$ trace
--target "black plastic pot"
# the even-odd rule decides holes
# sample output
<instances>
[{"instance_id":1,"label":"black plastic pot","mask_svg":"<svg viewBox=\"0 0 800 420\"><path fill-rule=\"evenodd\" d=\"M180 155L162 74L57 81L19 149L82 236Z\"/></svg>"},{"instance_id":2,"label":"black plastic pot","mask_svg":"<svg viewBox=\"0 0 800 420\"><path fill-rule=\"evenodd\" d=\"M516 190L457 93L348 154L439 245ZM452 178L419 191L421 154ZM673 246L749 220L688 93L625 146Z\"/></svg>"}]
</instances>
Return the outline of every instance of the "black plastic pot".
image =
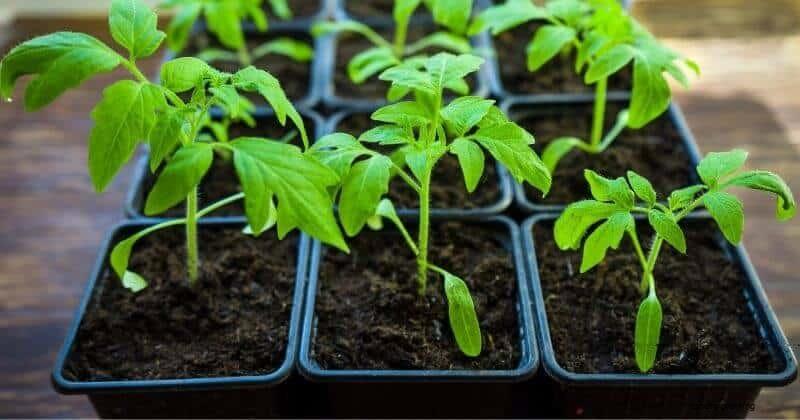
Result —
<instances>
[{"instance_id":1,"label":"black plastic pot","mask_svg":"<svg viewBox=\"0 0 800 420\"><path fill-rule=\"evenodd\" d=\"M148 185L152 185L152 181L155 175L150 171L149 164L149 151L146 151L135 164L134 172L132 178L131 185L126 196L124 207L125 216L131 219L156 219L144 215L143 211L147 193L146 189ZM299 109L300 114L305 118L314 122L314 126L306 128L311 143L323 133L325 123L321 116L315 112L307 110ZM254 116L257 122L264 119L274 118L273 110L258 110ZM287 119L287 127L293 123Z\"/></svg>"},{"instance_id":2,"label":"black plastic pot","mask_svg":"<svg viewBox=\"0 0 800 420\"><path fill-rule=\"evenodd\" d=\"M576 417L627 417L672 418L713 417L736 418L745 417L752 409L762 387L780 387L793 382L797 375L797 362L772 310L756 273L743 247L730 246L720 235L719 244L728 256L741 267L746 276L743 290L759 330L774 357L782 366L781 372L769 374L703 374L699 375L677 374L590 374L570 372L559 365L553 347L539 274L532 229L535 224L554 221L557 215L536 215L524 222L522 229L525 253L532 285L533 299L536 310L536 325L544 370L550 378L551 399L556 410L553 415ZM686 220L710 220L709 216L702 214L689 216Z\"/></svg>"},{"instance_id":3,"label":"black plastic pot","mask_svg":"<svg viewBox=\"0 0 800 420\"><path fill-rule=\"evenodd\" d=\"M588 105L593 104L593 99L576 99L565 95L558 98L546 100L542 98L534 99L528 99L516 98L505 101L501 106L502 110L507 114L512 121L517 121L521 115L547 115L560 113L559 108L580 105ZM691 165L685 169L689 172L689 180L698 181L695 168L702 158L695 140L678 105L674 101L666 112L672 123L675 127L680 137L686 153L689 158ZM532 201L526 193L524 186L514 182L515 205L522 211L528 214L546 212L561 212L570 203L558 204L539 204ZM610 100L609 103L626 103L628 100Z\"/></svg>"},{"instance_id":4,"label":"black plastic pot","mask_svg":"<svg viewBox=\"0 0 800 420\"><path fill-rule=\"evenodd\" d=\"M337 48L339 35L335 34L319 37L319 43L317 47L318 57L322 71L320 78L320 90L323 105L332 112L345 109L352 109L377 108L389 103L385 98L353 98L337 96L334 79L336 70ZM485 97L489 95L489 85L490 79L489 68L486 64L475 74L476 80L476 85L471 95ZM480 34L471 38L472 45L479 52L488 50L488 35ZM377 20L371 20L366 22L374 28L383 29L391 27L391 24ZM387 91L391 84L386 82Z\"/></svg>"},{"instance_id":5,"label":"black plastic pot","mask_svg":"<svg viewBox=\"0 0 800 420\"><path fill-rule=\"evenodd\" d=\"M315 300L320 281L318 275L322 258L327 248L317 241L312 242L309 266L309 274L298 365L300 372L309 382L324 385L328 404L323 408L326 417L373 417L414 418L521 417L529 414L517 410L538 395L527 395L519 383L531 377L538 368L539 358L533 330L532 306L526 278L518 226L507 217L497 216L473 223L495 226L507 249L512 253L516 267L521 359L518 367L512 370L483 371L465 370L329 370L321 368L310 353L316 330Z\"/></svg>"},{"instance_id":6,"label":"black plastic pot","mask_svg":"<svg viewBox=\"0 0 800 420\"><path fill-rule=\"evenodd\" d=\"M289 333L284 362L278 369L268 375L235 377L200 377L188 379L141 380L119 380L96 382L77 382L66 379L62 373L84 315L93 305L93 297L103 285L99 283L108 268L108 258L113 246L128 235L154 224L157 221L130 221L119 224L111 230L104 242L91 274L86 288L57 359L52 374L53 387L61 394L80 394L88 396L99 416L104 418L187 417L251 417L292 416L298 414L297 405L299 394L291 389L296 387L296 378L291 378L299 344L302 308L305 290L308 255L310 241L302 234L299 242L296 281L289 324ZM201 228L233 227L240 229L247 223L243 220L206 219L199 222Z\"/></svg>"},{"instance_id":7,"label":"black plastic pot","mask_svg":"<svg viewBox=\"0 0 800 420\"><path fill-rule=\"evenodd\" d=\"M433 217L449 219L477 219L501 214L510 206L513 199L513 182L511 177L503 166L499 163L495 163L499 186L500 196L496 202L487 206L469 209L453 208L432 208L431 213ZM355 110L343 111L335 114L328 119L325 126L325 134L334 133L341 121L351 115L360 113L371 114L376 108L361 107ZM417 214L417 209L397 208L398 215L404 216L408 216ZM434 178L433 183L437 182Z\"/></svg>"}]
</instances>

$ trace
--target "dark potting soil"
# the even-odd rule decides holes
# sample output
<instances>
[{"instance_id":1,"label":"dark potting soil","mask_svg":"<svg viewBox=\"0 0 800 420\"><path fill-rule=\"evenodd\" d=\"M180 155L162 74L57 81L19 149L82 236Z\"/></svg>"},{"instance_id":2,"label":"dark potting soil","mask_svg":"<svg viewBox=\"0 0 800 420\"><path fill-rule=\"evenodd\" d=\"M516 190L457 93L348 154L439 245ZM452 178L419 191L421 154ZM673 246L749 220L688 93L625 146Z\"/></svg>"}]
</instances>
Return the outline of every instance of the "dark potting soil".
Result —
<instances>
[{"instance_id":1,"label":"dark potting soil","mask_svg":"<svg viewBox=\"0 0 800 420\"><path fill-rule=\"evenodd\" d=\"M530 72L527 67L527 49L536 31L541 25L537 23L525 24L496 36L493 39L498 61L501 80L505 89L509 92L517 94L574 93L594 92L594 85L586 86L583 81L583 75L576 74L574 69L575 57L574 52L570 54L557 56L534 73ZM608 85L608 90L630 90L632 85L632 70L628 67L611 78Z\"/></svg>"},{"instance_id":2,"label":"dark potting soil","mask_svg":"<svg viewBox=\"0 0 800 420\"><path fill-rule=\"evenodd\" d=\"M314 359L325 369L511 369L519 365L520 354L518 332L516 277L511 255L500 243L496 231L486 227L451 222L434 225L431 234L430 260L459 276L467 283L473 298L483 337L483 351L477 359L464 356L457 348L449 325L448 312L441 276L430 273L426 295L421 299L416 290L416 260L397 232L366 232L350 241L351 255L327 249L320 270L320 286L315 307L318 325L312 349Z\"/></svg>"},{"instance_id":3,"label":"dark potting soil","mask_svg":"<svg viewBox=\"0 0 800 420\"><path fill-rule=\"evenodd\" d=\"M311 61L302 63L282 55L270 54L255 61L252 65L257 68L268 72L279 80L288 98L292 100L300 100L307 96L311 88ZM250 51L267 42L282 37L287 37L304 42L313 47L314 43L312 38L308 34L293 32L287 33L277 33L266 35L248 35L247 45ZM208 48L224 48L212 37L205 35L199 35L191 38L190 42L184 55L193 56L199 52ZM237 61L218 60L209 64L218 70L230 73L234 73L244 67ZM244 95L256 105L266 105L265 99L257 94Z\"/></svg>"},{"instance_id":4,"label":"dark potting soil","mask_svg":"<svg viewBox=\"0 0 800 420\"><path fill-rule=\"evenodd\" d=\"M607 150L599 154L589 154L575 149L561 160L554 173L552 188L547 197L542 201L541 193L526 184L526 195L532 202L554 205L564 205L577 201L590 198L590 190L584 176L584 169L591 169L606 177L614 178L626 175L628 170L632 170L650 180L662 199L672 191L689 185L693 180L694 169L684 144L670 116L666 113L640 130L625 129ZM536 139L535 149L540 156L547 144L556 138L570 136L588 140L591 131L592 109L590 105L564 107L554 114L546 112L538 116L531 115L522 110L518 113L512 109L511 113L515 121L534 135ZM610 103L606 113L606 131L612 126L621 107Z\"/></svg>"},{"instance_id":5,"label":"dark potting soil","mask_svg":"<svg viewBox=\"0 0 800 420\"><path fill-rule=\"evenodd\" d=\"M199 207L202 208L241 191L241 185L232 160L227 160L219 155L215 155L212 165L201 182L199 188ZM252 128L242 124L232 125L229 131L230 140L240 137L261 137L278 140L289 134L294 133L291 143L300 146L302 142L299 134L291 121L287 119L286 127L281 126L274 118L263 120L256 120L257 126ZM212 213L211 216L244 216L244 202L239 200ZM157 179L160 170L154 175L148 170L148 175L145 179L145 186L140 211L143 215L145 202ZM159 216L168 217L182 217L185 213L185 209L181 204L168 210ZM304 124L310 139L314 136L315 122L304 118Z\"/></svg>"},{"instance_id":6,"label":"dark potting soil","mask_svg":"<svg viewBox=\"0 0 800 420\"><path fill-rule=\"evenodd\" d=\"M659 297L663 311L663 324L658 355L653 372L664 374L761 373L774 372L779 369L760 335L743 293L745 275L724 253L716 239L721 238L712 222L683 223L689 246L688 255L683 255L666 245L659 258L655 274ZM610 251L605 262L583 275L577 274L581 256L580 252L562 252L555 246L551 223L534 226L536 254L553 345L559 364L569 371L583 373L638 373L633 352L635 317L642 297L639 291L641 269L634 251L625 237L620 251ZM643 244L650 243L652 232L640 223Z\"/></svg>"},{"instance_id":7,"label":"dark potting soil","mask_svg":"<svg viewBox=\"0 0 800 420\"><path fill-rule=\"evenodd\" d=\"M349 99L357 99L380 100L385 99L390 83L379 79L377 74L360 84L354 84L348 75L347 68L351 59L358 54L375 46L370 42L357 34L342 34L336 38L336 54L333 80L335 94L339 97ZM431 34L436 30L431 27L426 30L416 27L408 27L408 42L413 42L427 35ZM393 38L393 29L389 30L376 30L390 42ZM474 74L466 77L467 83L474 88L477 84ZM429 47L419 53L431 55L442 51Z\"/></svg>"},{"instance_id":8,"label":"dark potting soil","mask_svg":"<svg viewBox=\"0 0 800 420\"><path fill-rule=\"evenodd\" d=\"M269 234L257 239L241 234L239 228L216 229L200 227L199 238L201 259L200 276L196 287L189 286L185 272L184 234L180 228L160 231L147 237L134 247L130 262L132 270L144 276L149 282L149 287L135 295L122 287L119 280L109 269L97 283L94 297L81 324L73 349L66 362L64 374L68 379L83 381L135 380L257 375L267 374L277 369L285 359L290 315L294 291L298 237L293 235L281 242Z\"/></svg>"},{"instance_id":9,"label":"dark potting soil","mask_svg":"<svg viewBox=\"0 0 800 420\"><path fill-rule=\"evenodd\" d=\"M377 18L392 19L395 0L344 0L343 2L345 11L351 16L359 19L370 18ZM424 6L420 5L418 9L416 10L415 15L420 15Z\"/></svg>"},{"instance_id":10,"label":"dark potting soil","mask_svg":"<svg viewBox=\"0 0 800 420\"><path fill-rule=\"evenodd\" d=\"M288 0L287 2L290 10L292 11L292 19L305 18L313 16L321 11L323 0ZM264 8L267 12L270 22L280 22L281 20L274 15L268 1L264 3Z\"/></svg>"},{"instance_id":11,"label":"dark potting soil","mask_svg":"<svg viewBox=\"0 0 800 420\"><path fill-rule=\"evenodd\" d=\"M499 180L494 160L487 158L484 168L484 174L475 191L470 194L466 189L461 169L457 158L453 155L447 154L441 158L434 169L431 186L431 202L433 208L448 208L471 209L492 205L498 201L501 194ZM415 208L419 207L418 194L401 179L397 177L390 182L389 195L398 208ZM341 121L335 130L357 136L378 124L369 118L369 114L353 114Z\"/></svg>"}]
</instances>

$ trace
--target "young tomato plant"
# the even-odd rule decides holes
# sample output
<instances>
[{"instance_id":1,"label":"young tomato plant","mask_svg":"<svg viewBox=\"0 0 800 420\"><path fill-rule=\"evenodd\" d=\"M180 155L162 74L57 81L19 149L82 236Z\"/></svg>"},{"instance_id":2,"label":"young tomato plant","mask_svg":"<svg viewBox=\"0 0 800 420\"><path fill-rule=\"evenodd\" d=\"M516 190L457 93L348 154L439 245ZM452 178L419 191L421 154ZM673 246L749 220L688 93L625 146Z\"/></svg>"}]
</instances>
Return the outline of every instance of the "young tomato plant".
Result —
<instances>
[{"instance_id":1,"label":"young tomato plant","mask_svg":"<svg viewBox=\"0 0 800 420\"><path fill-rule=\"evenodd\" d=\"M464 34L472 8L472 0L428 0L424 2L432 12L436 22L448 28L434 33L409 44L407 38L410 18L423 1L419 0L396 0L393 8L394 28L394 39L390 41L385 39L367 25L355 21L323 22L315 24L312 29L312 35L319 36L339 32L352 32L362 35L375 46L355 55L348 64L348 75L354 83L361 84L371 77L388 68L402 64L418 69L423 66L427 57L422 53L425 49L434 47L455 53L468 53L473 49ZM463 95L469 94L469 86L460 78L445 87ZM395 100L405 94L391 88L388 93L389 100Z\"/></svg>"},{"instance_id":2,"label":"young tomato plant","mask_svg":"<svg viewBox=\"0 0 800 420\"><path fill-rule=\"evenodd\" d=\"M141 276L128 270L128 260L134 243L145 235L170 226L186 225L187 276L193 285L198 278L197 222L199 218L234 201L244 199L249 230L258 235L276 223L280 238L296 227L343 250L347 249L332 211L332 201L326 189L339 183L338 175L297 147L260 138L241 138L230 141L214 141L201 135L201 128L209 122L209 109L217 104L236 115L244 102L239 92L258 92L269 102L282 125L289 118L296 126L307 149L308 141L302 118L286 97L278 81L267 72L250 67L233 74L219 72L196 58L185 57L166 62L161 70L160 85L149 81L136 65L136 60L154 54L165 35L156 29L157 15L139 0L112 0L109 20L111 33L115 41L129 53L125 58L97 39L82 33L60 32L35 38L12 49L0 63L0 95L9 100L19 76L33 75L25 91L25 106L28 111L40 110L66 91L98 73L107 72L121 66L128 70L132 78L117 81L104 89L102 98L91 113L94 123L89 136L88 170L96 191L103 191L132 156L140 142L150 145L150 167L154 171L163 165L163 169L147 199L145 213L156 215L182 202L186 204L186 216L148 228L117 244L111 255L111 265L126 287L138 292L148 284ZM197 186L212 164L215 149L231 153L244 191L198 210ZM191 91L191 100L185 103L177 94Z\"/></svg>"},{"instance_id":3,"label":"young tomato plant","mask_svg":"<svg viewBox=\"0 0 800 420\"><path fill-rule=\"evenodd\" d=\"M214 34L222 46L228 49L210 48L199 52L196 56L204 61L211 62L219 60L236 62L245 67L270 54L282 55L299 62L309 62L313 56L313 49L306 43L287 37L281 37L262 44L252 49L248 47L242 25L243 21L250 19L259 31L264 32L268 29L268 21L262 5L263 0L168 0L162 5L167 8L175 8L175 15L167 29L168 36L167 41L169 48L177 52L184 51L192 29L199 18L204 17L209 31ZM283 19L291 19L291 12L285 0L269 0L270 5L275 15Z\"/></svg>"},{"instance_id":4,"label":"young tomato plant","mask_svg":"<svg viewBox=\"0 0 800 420\"><path fill-rule=\"evenodd\" d=\"M672 98L665 72L685 87L689 84L683 69L679 66L681 62L699 75L699 67L692 61L684 58L662 44L623 9L617 0L550 0L543 6L537 6L530 0L509 0L504 4L492 7L480 14L471 24L470 32L475 33L488 29L495 35L531 21L542 22L527 49L527 64L529 71L534 72L558 55L575 52L575 72L584 76L584 82L588 85L594 84L595 94L591 133L587 133L588 140L572 137L564 137L553 140L543 152L542 159L552 172L565 155L575 148L588 153L596 154L605 151L626 127L641 128L666 111ZM633 62L633 86L629 108L620 112L613 127L604 134L608 78Z\"/></svg>"},{"instance_id":5,"label":"young tomato plant","mask_svg":"<svg viewBox=\"0 0 800 420\"><path fill-rule=\"evenodd\" d=\"M471 297L464 281L442 268L431 263L428 258L430 222L430 189L434 167L446 153L453 153L459 160L467 190L474 191L484 171L485 150L505 166L518 182L527 182L544 192L548 192L551 181L550 174L531 148L533 136L511 121L494 105L494 101L472 96L460 97L447 104L443 104L443 92L446 86L462 79L479 68L484 59L475 56L440 53L426 60L420 70L401 65L387 70L381 74L380 79L391 81L395 87L413 91L415 100L398 102L375 111L372 117L379 125L361 134L359 138L340 133L325 136L311 147L312 154L336 171L342 180L338 198L340 220L347 235L354 236L367 224L378 228L382 217L388 218L398 227L415 256L418 268L417 287L420 297L424 296L428 282L428 271L442 274L448 302L451 326L460 350L470 356L477 356L481 350L481 336ZM397 216L390 200L383 198L388 192L390 179L399 175L420 197L418 237L414 240ZM366 146L375 145L395 150L388 156Z\"/></svg>"},{"instance_id":6,"label":"young tomato plant","mask_svg":"<svg viewBox=\"0 0 800 420\"><path fill-rule=\"evenodd\" d=\"M796 212L796 204L790 189L780 177L767 171L740 171L746 160L747 153L739 149L723 153L710 153L696 168L703 183L671 192L667 206L658 202L656 193L648 180L633 172L628 172L627 178L607 179L589 170L585 174L594 200L580 201L569 206L556 222L554 232L556 243L562 249L579 250L583 241L583 253L580 271L584 273L602 262L609 248L617 249L623 237L628 235L636 252L643 271L639 287L644 296L636 317L635 338L635 360L641 372L646 373L653 367L657 353L661 328L662 311L656 292L656 282L653 273L661 250L665 242L682 253L687 251L686 239L679 224L682 219L697 209L705 208L716 222L725 238L732 244L740 244L744 225L743 205L739 199L726 191L734 186L764 191L775 195L777 199L777 218L782 221L792 218ZM644 214L655 233L649 252L645 253L636 230L634 214ZM596 224L601 222L587 238L583 240L584 235Z\"/></svg>"}]
</instances>

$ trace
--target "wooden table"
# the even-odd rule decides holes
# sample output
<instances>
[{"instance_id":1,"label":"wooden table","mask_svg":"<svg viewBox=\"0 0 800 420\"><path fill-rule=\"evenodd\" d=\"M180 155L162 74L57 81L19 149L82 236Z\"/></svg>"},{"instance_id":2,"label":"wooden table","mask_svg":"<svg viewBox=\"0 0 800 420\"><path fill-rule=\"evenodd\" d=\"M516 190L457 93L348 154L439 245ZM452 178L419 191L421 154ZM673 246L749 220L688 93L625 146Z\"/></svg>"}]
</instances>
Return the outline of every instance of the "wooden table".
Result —
<instances>
[{"instance_id":1,"label":"wooden table","mask_svg":"<svg viewBox=\"0 0 800 420\"><path fill-rule=\"evenodd\" d=\"M26 115L20 102L0 105L0 343L0 417L87 417L95 414L85 398L59 396L50 388L49 373L104 233L123 217L121 205L130 177L129 170L119 177L104 196L94 194L86 172L86 139L90 126L89 111L100 95L100 88L113 79L113 75L105 75L64 96L44 112ZM751 150L750 166L778 171L800 195L800 4L800 0L757 2L741 0L640 0L634 11L672 46L699 62L704 72L690 92L680 91L676 96L703 151L726 150L735 146ZM790 342L800 347L800 286L796 265L800 260L800 220L778 225L773 219L773 202L753 192L745 194L747 218L745 242ZM56 21L26 20L0 31L0 43L65 28L106 35L105 22L99 20ZM766 389L756 403L755 417L796 417L800 415L800 384L777 390ZM144 66L152 71L156 65L151 61Z\"/></svg>"}]
</instances>

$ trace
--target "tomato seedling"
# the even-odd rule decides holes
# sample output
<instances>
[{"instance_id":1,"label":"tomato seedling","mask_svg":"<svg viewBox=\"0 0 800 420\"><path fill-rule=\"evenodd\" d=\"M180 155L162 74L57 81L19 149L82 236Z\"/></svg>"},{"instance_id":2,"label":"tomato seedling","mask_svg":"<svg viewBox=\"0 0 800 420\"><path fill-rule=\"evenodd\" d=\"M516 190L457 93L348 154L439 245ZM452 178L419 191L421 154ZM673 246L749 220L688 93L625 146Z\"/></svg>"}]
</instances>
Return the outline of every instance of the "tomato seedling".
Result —
<instances>
[{"instance_id":1,"label":"tomato seedling","mask_svg":"<svg viewBox=\"0 0 800 420\"><path fill-rule=\"evenodd\" d=\"M257 46L251 50L248 46L243 28L243 21L250 20L261 33L268 30L268 20L262 6L263 0L168 0L162 4L167 9L175 9L175 15L167 29L167 43L170 49L177 52L183 51L188 43L189 37L199 18L203 17L208 29L225 49L217 48L208 48L198 52L195 56L207 62L220 61L229 61L238 62L240 66L245 67L270 54L282 55L298 62L309 62L313 57L313 50L307 43L288 37L280 37ZM268 0L275 15L282 19L290 19L292 14L285 0Z\"/></svg>"},{"instance_id":2,"label":"tomato seedling","mask_svg":"<svg viewBox=\"0 0 800 420\"><path fill-rule=\"evenodd\" d=\"M635 336L635 360L641 372L646 373L653 367L658 350L662 317L662 309L656 293L654 270L661 250L665 242L683 254L688 250L686 240L679 222L696 209L705 208L716 222L726 240L735 245L740 243L744 225L743 202L726 190L735 186L768 192L776 196L777 204L776 216L780 220L787 220L795 216L796 210L795 200L788 186L779 176L764 170L740 171L747 158L747 152L738 149L722 153L711 153L700 162L696 169L703 183L671 192L666 205L658 202L656 193L648 180L633 172L628 172L627 178L607 179L590 170L584 172L594 199L572 203L557 220L554 229L555 242L563 250L578 250L583 245L581 274L602 263L609 248L617 249L626 233L630 239L643 269L639 287L644 296L636 317ZM634 214L644 214L656 234L646 255L637 234ZM584 241L584 235L592 231Z\"/></svg>"},{"instance_id":3,"label":"tomato seedling","mask_svg":"<svg viewBox=\"0 0 800 420\"><path fill-rule=\"evenodd\" d=\"M60 32L35 38L14 48L0 62L0 96L9 100L18 79L26 74L34 76L25 89L25 106L28 111L40 110L65 92L97 74L123 67L134 77L117 81L104 89L102 98L92 111L93 126L89 136L88 170L96 191L103 191L133 155L138 145L144 143L150 146L150 169L163 168L146 201L145 214L156 215L182 202L186 204L186 217L150 227L117 244L111 253L111 266L127 288L137 292L147 286L146 280L128 269L128 260L135 242L149 233L172 226L184 225L186 230L187 272L190 284L195 284L198 278L198 259L197 226L198 219L234 201L244 199L249 231L259 234L276 224L280 238L296 228L342 249L347 249L332 210L332 201L326 189L339 183L337 174L296 146L260 138L241 138L228 141L217 141L201 135L201 129L210 122L209 109L217 104L236 115L246 106L239 92L257 92L269 102L282 126L289 119L295 124L307 150L308 141L302 118L287 98L278 80L265 71L249 67L232 74L217 71L199 59L188 57L171 60L163 65L159 84L148 81L136 64L136 60L154 54L166 36L156 28L157 16L140 0L112 0L109 21L112 38L130 54L127 59L96 38L80 33ZM215 150L230 153L243 191L199 210L197 188L213 161ZM177 94L191 92L191 100L185 103Z\"/></svg>"},{"instance_id":4,"label":"tomato seedling","mask_svg":"<svg viewBox=\"0 0 800 420\"><path fill-rule=\"evenodd\" d=\"M663 45L628 13L616 0L549 0L544 7L536 5L530 0L509 0L505 3L485 10L470 25L470 34L489 29L495 35L531 21L541 23L527 49L527 68L533 73L560 54L575 53L575 72L583 75L585 84L595 86L592 123L588 141L574 137L561 137L551 141L542 153L542 159L552 172L563 157L575 148L584 152L595 154L604 152L626 127L639 129L667 111L671 100L671 93L666 74L688 89L689 81L680 63L699 74L699 66ZM606 110L608 78L632 64L633 70L633 83L629 108L620 112L613 127L604 135L604 123Z\"/></svg>"},{"instance_id":5,"label":"tomato seedling","mask_svg":"<svg viewBox=\"0 0 800 420\"><path fill-rule=\"evenodd\" d=\"M392 41L387 40L367 25L352 20L335 22L319 22L312 27L312 35L317 36L342 32L352 32L362 36L374 45L354 56L348 64L348 76L355 84L361 84L371 77L389 68L402 64L418 69L423 66L427 58L423 51L432 47L455 53L469 53L472 49L468 39L463 35L472 9L472 0L428 0L423 3L431 10L436 22L449 29L435 32L411 43L407 42L409 23L414 12L423 2L422 0L396 0L393 8L394 28L394 37ZM445 87L465 96L469 92L469 86L459 78ZM391 102L404 95L403 90L399 91L393 87L388 92L387 97Z\"/></svg>"},{"instance_id":6,"label":"tomato seedling","mask_svg":"<svg viewBox=\"0 0 800 420\"><path fill-rule=\"evenodd\" d=\"M464 281L442 268L431 263L428 258L430 222L430 188L435 165L447 153L457 155L467 191L474 191L482 177L485 161L484 149L504 165L518 182L526 182L547 193L551 182L550 174L530 146L534 141L533 136L511 121L494 105L494 101L472 96L459 97L446 104L442 103L444 88L478 70L484 59L469 54L459 55L440 53L425 60L421 70L401 64L384 71L379 78L392 82L394 87L413 92L413 99L392 104L379 109L372 114L372 119L381 124L359 135L358 139L348 134L336 133L322 138L310 148L313 155L336 171L343 181L338 195L339 217L347 236L355 236L367 225L380 227L382 218L387 218L397 226L415 255L418 268L417 283L419 295L424 296L428 281L428 272L432 271L442 275L449 308L451 326L460 349L465 355L476 356L481 352L481 335L471 296ZM420 205L419 211L418 238L413 239L397 215L391 202L383 197L388 193L390 178L398 176L418 193ZM367 145L395 149L389 156L371 149Z\"/></svg>"}]
</instances>

